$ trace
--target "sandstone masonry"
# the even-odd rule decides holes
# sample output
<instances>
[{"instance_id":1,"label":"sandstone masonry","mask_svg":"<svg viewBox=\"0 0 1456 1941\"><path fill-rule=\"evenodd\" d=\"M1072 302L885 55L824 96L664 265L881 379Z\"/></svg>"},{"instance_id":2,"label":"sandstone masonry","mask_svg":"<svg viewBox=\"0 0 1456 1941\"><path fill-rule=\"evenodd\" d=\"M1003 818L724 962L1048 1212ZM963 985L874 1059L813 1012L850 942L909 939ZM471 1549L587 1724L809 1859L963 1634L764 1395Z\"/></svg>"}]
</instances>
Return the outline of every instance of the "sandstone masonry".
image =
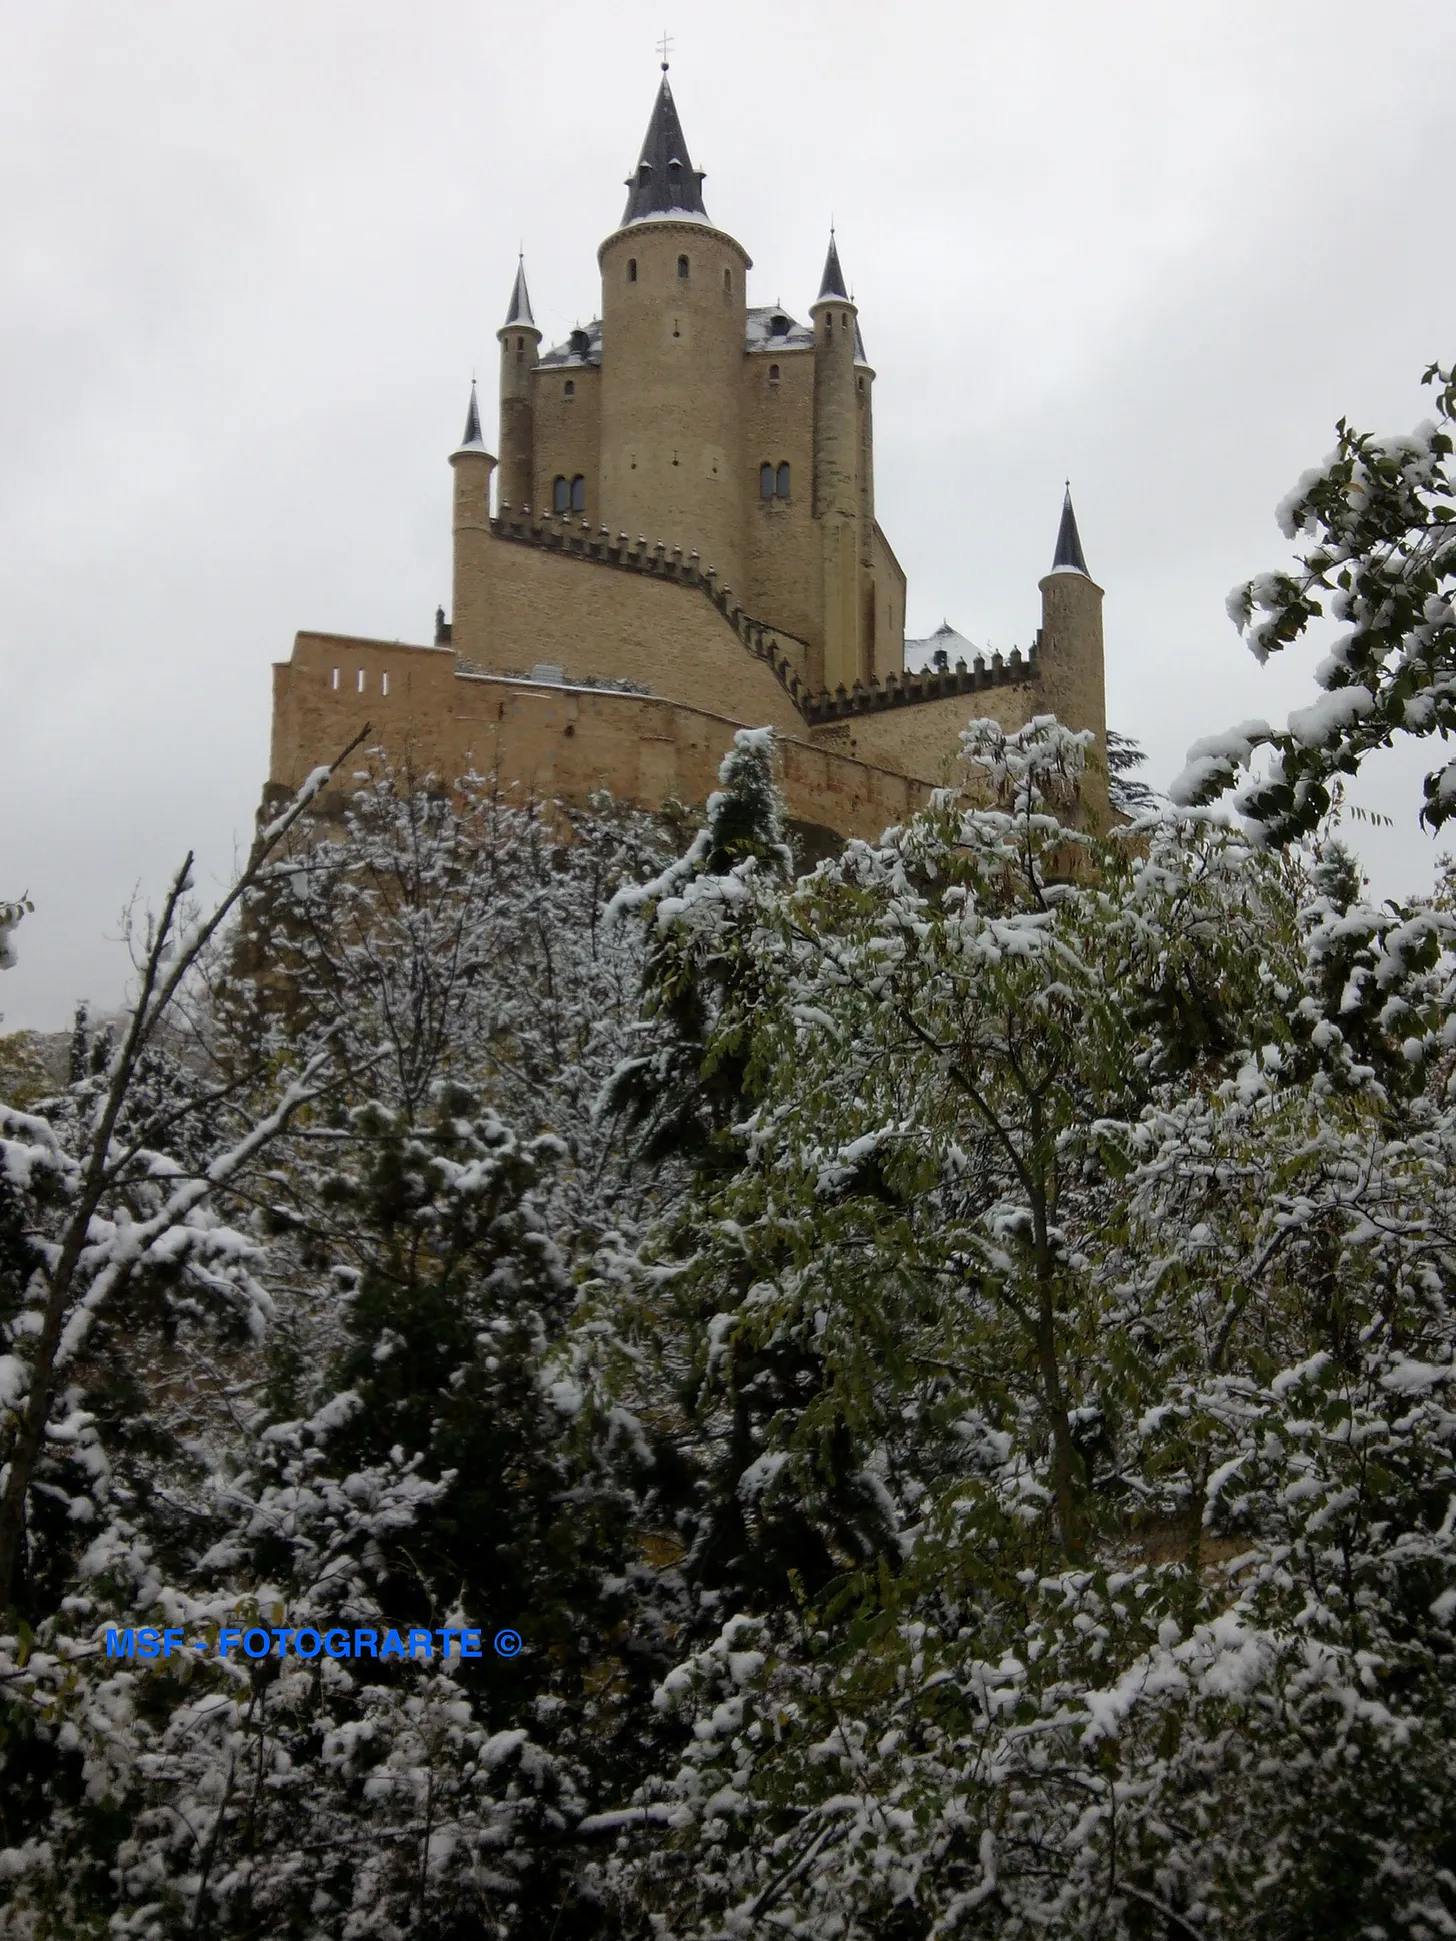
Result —
<instances>
[{"instance_id":1,"label":"sandstone masonry","mask_svg":"<svg viewBox=\"0 0 1456 1941\"><path fill-rule=\"evenodd\" d=\"M836 834L875 835L952 777L960 730L978 713L1013 727L1044 711L1105 738L1101 591L1088 576L1068 496L1051 573L1042 582L1042 624L1029 655L937 655L906 672L905 577L875 516L871 369L833 237L809 323L747 304L748 253L709 221L665 71L621 224L601 245L602 317L543 354L521 264L500 333L500 461L486 448L473 386L464 439L453 455L454 613L438 619L434 646L407 646L304 632L275 674L271 783L291 787L368 719L388 753L448 780L472 768L526 793L578 801L600 788L644 807L705 798L736 726L773 724L792 814ZM1093 781L1088 810L1106 799Z\"/></svg>"}]
</instances>

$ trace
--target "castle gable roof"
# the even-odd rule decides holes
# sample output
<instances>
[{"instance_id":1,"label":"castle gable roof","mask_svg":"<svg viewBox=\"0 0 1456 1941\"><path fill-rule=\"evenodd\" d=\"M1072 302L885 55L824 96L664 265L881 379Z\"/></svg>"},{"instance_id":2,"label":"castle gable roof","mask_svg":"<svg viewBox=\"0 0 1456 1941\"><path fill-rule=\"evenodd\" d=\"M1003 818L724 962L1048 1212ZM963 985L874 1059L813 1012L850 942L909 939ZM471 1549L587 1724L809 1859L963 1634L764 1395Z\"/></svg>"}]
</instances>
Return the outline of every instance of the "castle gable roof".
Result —
<instances>
[{"instance_id":1,"label":"castle gable roof","mask_svg":"<svg viewBox=\"0 0 1456 1941\"><path fill-rule=\"evenodd\" d=\"M749 353L763 353L789 349L812 349L814 342L813 330L792 317L779 305L767 307L750 307L747 312L745 347Z\"/></svg>"},{"instance_id":2,"label":"castle gable roof","mask_svg":"<svg viewBox=\"0 0 1456 1941\"><path fill-rule=\"evenodd\" d=\"M694 170L665 69L634 176L628 178L629 193L621 226L663 215L707 221L702 195L703 172Z\"/></svg>"},{"instance_id":3,"label":"castle gable roof","mask_svg":"<svg viewBox=\"0 0 1456 1941\"><path fill-rule=\"evenodd\" d=\"M951 626L947 619L932 635L921 639L906 639L904 644L905 656L904 665L907 673L918 673L937 669L954 670L960 660L971 666L981 649Z\"/></svg>"},{"instance_id":4,"label":"castle gable roof","mask_svg":"<svg viewBox=\"0 0 1456 1941\"><path fill-rule=\"evenodd\" d=\"M602 360L602 321L594 318L588 325L576 328L565 343L557 345L542 354L539 360L539 367L600 367Z\"/></svg>"}]
</instances>

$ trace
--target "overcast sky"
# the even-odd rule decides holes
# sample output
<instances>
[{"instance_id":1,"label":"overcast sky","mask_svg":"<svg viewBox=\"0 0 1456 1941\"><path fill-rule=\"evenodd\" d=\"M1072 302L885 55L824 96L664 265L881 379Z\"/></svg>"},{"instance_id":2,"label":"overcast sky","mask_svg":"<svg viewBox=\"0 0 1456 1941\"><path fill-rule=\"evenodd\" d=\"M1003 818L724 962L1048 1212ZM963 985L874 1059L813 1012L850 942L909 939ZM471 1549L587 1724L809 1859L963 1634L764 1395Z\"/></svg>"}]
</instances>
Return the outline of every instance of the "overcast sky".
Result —
<instances>
[{"instance_id":1,"label":"overcast sky","mask_svg":"<svg viewBox=\"0 0 1456 1941\"><path fill-rule=\"evenodd\" d=\"M195 845L203 889L222 881L247 837L267 764L271 673L300 626L423 641L449 588L449 471L475 369L493 427L496 338L522 241L536 313L549 342L599 311L595 247L615 225L655 91L664 2L503 7L490 0L9 1L0 20L0 893L35 899L0 991L6 1028L63 1026L77 997L112 1006L127 981L118 915L133 890L154 898L174 861ZM1455 356L1453 0L971 0L900 7L779 0L770 6L668 5L675 92L711 216L755 258L749 298L807 315L834 215L876 377L878 514L909 575L909 631L951 623L991 648L1029 644L1068 475L1090 568L1106 590L1108 719L1148 748L1151 780L1168 781L1195 736L1308 699L1313 652L1258 670L1223 614L1229 585L1286 557L1271 509L1300 472L1327 452L1340 414L1371 430L1406 429L1426 414L1425 364ZM1398 820L1360 842L1382 894L1425 886L1435 848L1415 827L1421 748L1390 758L1360 795Z\"/></svg>"}]
</instances>

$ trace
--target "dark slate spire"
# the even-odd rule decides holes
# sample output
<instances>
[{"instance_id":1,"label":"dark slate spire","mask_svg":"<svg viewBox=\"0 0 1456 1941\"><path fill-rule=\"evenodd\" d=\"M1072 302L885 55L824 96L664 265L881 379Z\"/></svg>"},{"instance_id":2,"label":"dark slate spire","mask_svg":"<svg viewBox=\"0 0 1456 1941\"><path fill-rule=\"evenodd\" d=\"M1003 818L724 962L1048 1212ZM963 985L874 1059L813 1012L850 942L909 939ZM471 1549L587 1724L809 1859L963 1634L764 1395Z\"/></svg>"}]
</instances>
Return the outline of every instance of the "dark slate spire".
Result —
<instances>
[{"instance_id":1,"label":"dark slate spire","mask_svg":"<svg viewBox=\"0 0 1456 1941\"><path fill-rule=\"evenodd\" d=\"M819 293L818 301L830 298L850 300L837 249L837 242L832 229L830 242Z\"/></svg>"},{"instance_id":2,"label":"dark slate spire","mask_svg":"<svg viewBox=\"0 0 1456 1941\"><path fill-rule=\"evenodd\" d=\"M1091 577L1084 558L1068 484L1066 488L1052 571L1063 569L1075 571L1087 577Z\"/></svg>"},{"instance_id":3,"label":"dark slate spire","mask_svg":"<svg viewBox=\"0 0 1456 1941\"><path fill-rule=\"evenodd\" d=\"M693 214L706 218L701 186L705 174L693 169L683 130L674 102L664 62L663 77L646 134L636 172L628 181L629 194L622 222L623 226L654 215Z\"/></svg>"},{"instance_id":4,"label":"dark slate spire","mask_svg":"<svg viewBox=\"0 0 1456 1941\"><path fill-rule=\"evenodd\" d=\"M479 413L475 380L472 379L471 391L466 423L459 450L476 449L485 450Z\"/></svg>"},{"instance_id":5,"label":"dark slate spire","mask_svg":"<svg viewBox=\"0 0 1456 1941\"><path fill-rule=\"evenodd\" d=\"M520 259L504 327L521 326L535 329L535 325L524 273L523 254Z\"/></svg>"}]
</instances>

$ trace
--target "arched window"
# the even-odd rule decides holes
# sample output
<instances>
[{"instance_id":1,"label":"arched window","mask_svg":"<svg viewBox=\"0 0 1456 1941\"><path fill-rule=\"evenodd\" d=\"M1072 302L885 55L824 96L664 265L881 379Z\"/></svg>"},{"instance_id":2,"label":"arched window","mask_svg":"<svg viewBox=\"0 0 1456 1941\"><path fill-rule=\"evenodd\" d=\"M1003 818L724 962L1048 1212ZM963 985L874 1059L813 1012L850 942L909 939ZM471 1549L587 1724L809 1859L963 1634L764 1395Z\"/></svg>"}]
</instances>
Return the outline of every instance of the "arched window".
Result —
<instances>
[{"instance_id":1,"label":"arched window","mask_svg":"<svg viewBox=\"0 0 1456 1941\"><path fill-rule=\"evenodd\" d=\"M567 379L564 384L563 396L569 400L575 396L575 385L574 380Z\"/></svg>"},{"instance_id":2,"label":"arched window","mask_svg":"<svg viewBox=\"0 0 1456 1941\"><path fill-rule=\"evenodd\" d=\"M779 382L781 374L779 365L775 363L770 365L769 370L769 382L775 384Z\"/></svg>"},{"instance_id":3,"label":"arched window","mask_svg":"<svg viewBox=\"0 0 1456 1941\"><path fill-rule=\"evenodd\" d=\"M627 266L627 281L630 283L636 283L638 276L637 262L635 258L628 259Z\"/></svg>"},{"instance_id":4,"label":"arched window","mask_svg":"<svg viewBox=\"0 0 1456 1941\"><path fill-rule=\"evenodd\" d=\"M776 494L779 499L787 501L790 496L790 465L786 460L778 465L776 476Z\"/></svg>"},{"instance_id":5,"label":"arched window","mask_svg":"<svg viewBox=\"0 0 1456 1941\"><path fill-rule=\"evenodd\" d=\"M570 482L563 476L558 475L553 482L552 497L553 512L564 513L570 509Z\"/></svg>"},{"instance_id":6,"label":"arched window","mask_svg":"<svg viewBox=\"0 0 1456 1941\"><path fill-rule=\"evenodd\" d=\"M832 314L826 312L825 317L826 335L832 335L833 327L833 321Z\"/></svg>"},{"instance_id":7,"label":"arched window","mask_svg":"<svg viewBox=\"0 0 1456 1941\"><path fill-rule=\"evenodd\" d=\"M680 255L677 260L677 275L680 280L687 280L689 276L689 259L687 255Z\"/></svg>"},{"instance_id":8,"label":"arched window","mask_svg":"<svg viewBox=\"0 0 1456 1941\"><path fill-rule=\"evenodd\" d=\"M523 351L524 347L524 341L523 337L517 337L517 346L516 346L518 353Z\"/></svg>"},{"instance_id":9,"label":"arched window","mask_svg":"<svg viewBox=\"0 0 1456 1941\"><path fill-rule=\"evenodd\" d=\"M731 294L733 287L733 281L731 268L725 268L723 272L723 285L725 293Z\"/></svg>"},{"instance_id":10,"label":"arched window","mask_svg":"<svg viewBox=\"0 0 1456 1941\"><path fill-rule=\"evenodd\" d=\"M575 512L585 512L586 496L585 480L583 475L577 475L571 480L570 495L570 501L571 509Z\"/></svg>"},{"instance_id":11,"label":"arched window","mask_svg":"<svg viewBox=\"0 0 1456 1941\"><path fill-rule=\"evenodd\" d=\"M763 463L760 468L760 500L769 501L774 497L775 481L774 466L769 463Z\"/></svg>"}]
</instances>

